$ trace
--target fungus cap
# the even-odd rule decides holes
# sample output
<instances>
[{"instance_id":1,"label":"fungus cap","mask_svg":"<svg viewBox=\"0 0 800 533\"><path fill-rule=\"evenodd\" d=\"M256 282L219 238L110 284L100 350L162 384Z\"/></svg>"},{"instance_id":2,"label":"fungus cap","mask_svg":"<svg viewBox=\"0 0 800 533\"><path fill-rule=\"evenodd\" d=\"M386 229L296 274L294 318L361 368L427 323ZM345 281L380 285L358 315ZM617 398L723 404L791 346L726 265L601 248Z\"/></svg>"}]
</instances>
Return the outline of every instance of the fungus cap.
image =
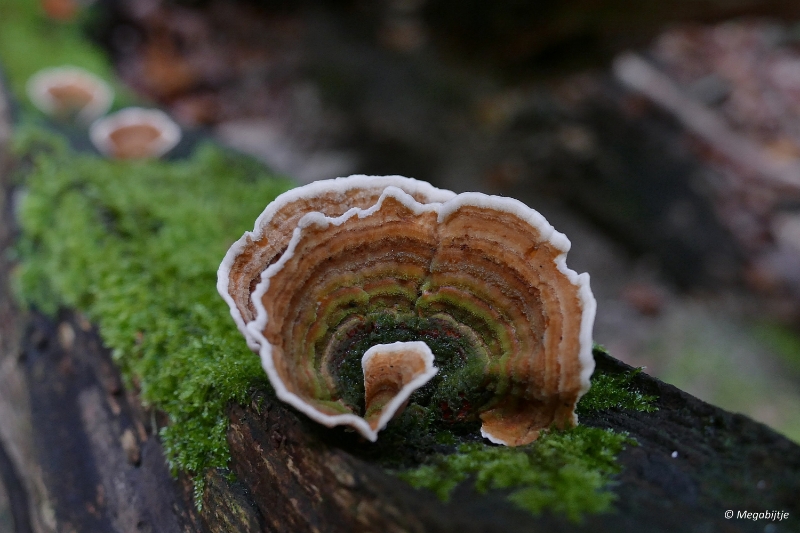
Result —
<instances>
[{"instance_id":1,"label":"fungus cap","mask_svg":"<svg viewBox=\"0 0 800 533\"><path fill-rule=\"evenodd\" d=\"M591 353L595 301L590 290L588 273L579 275L565 266L570 243L536 211L513 199L474 193L455 194L409 178L354 176L309 184L281 195L259 217L253 232L248 232L230 248L218 271L218 289L252 350L257 351L279 398L327 426L349 424L371 441L396 411L413 393L409 383L424 385L434 397L440 389L465 388L459 394L473 399L463 408L482 423L482 435L499 444L520 445L533 441L542 429L555 425L561 428L576 423L575 404L588 387L594 364ZM374 393L367 371L374 356L379 361L408 365ZM364 350L362 343L385 337L407 340L410 335L418 343L387 352L386 344ZM434 362L441 368L479 368L478 377L453 384L455 372L437 375ZM429 367L420 345L435 339L453 339L447 350L432 353ZM365 382L362 389L349 370L355 357L361 359Z\"/></svg>"},{"instance_id":2,"label":"fungus cap","mask_svg":"<svg viewBox=\"0 0 800 533\"><path fill-rule=\"evenodd\" d=\"M68 66L44 69L38 72L29 79L26 87L28 96L32 103L40 110L48 115L62 119L75 117L78 121L88 124L108 111L113 101L113 91L108 83L97 76L81 68Z\"/></svg>"},{"instance_id":3,"label":"fungus cap","mask_svg":"<svg viewBox=\"0 0 800 533\"><path fill-rule=\"evenodd\" d=\"M97 149L105 156L121 159L156 158L162 156L177 145L181 138L181 131L179 126L165 113L159 110L130 107L98 120L91 125L90 132L90 138Z\"/></svg>"}]
</instances>

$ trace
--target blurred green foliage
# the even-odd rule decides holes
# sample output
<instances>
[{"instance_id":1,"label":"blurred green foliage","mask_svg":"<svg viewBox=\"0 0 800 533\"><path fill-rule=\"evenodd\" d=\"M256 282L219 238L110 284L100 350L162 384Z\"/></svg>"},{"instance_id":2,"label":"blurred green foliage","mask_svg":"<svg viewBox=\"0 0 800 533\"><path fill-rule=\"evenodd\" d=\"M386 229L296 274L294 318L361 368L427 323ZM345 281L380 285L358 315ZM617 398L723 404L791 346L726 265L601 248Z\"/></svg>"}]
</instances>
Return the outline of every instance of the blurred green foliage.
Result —
<instances>
[{"instance_id":1,"label":"blurred green foliage","mask_svg":"<svg viewBox=\"0 0 800 533\"><path fill-rule=\"evenodd\" d=\"M25 85L32 75L43 68L68 65L84 68L109 82L115 90L117 106L130 105L134 99L131 92L115 80L112 67L104 51L86 39L83 29L95 14L91 8L82 10L74 21L56 21L45 16L37 0L1 0L0 5L0 61L12 91L27 110L32 109L25 95Z\"/></svg>"},{"instance_id":2,"label":"blurred green foliage","mask_svg":"<svg viewBox=\"0 0 800 533\"><path fill-rule=\"evenodd\" d=\"M764 322L755 327L755 336L773 350L790 370L800 376L800 336L796 330L780 324Z\"/></svg>"}]
</instances>

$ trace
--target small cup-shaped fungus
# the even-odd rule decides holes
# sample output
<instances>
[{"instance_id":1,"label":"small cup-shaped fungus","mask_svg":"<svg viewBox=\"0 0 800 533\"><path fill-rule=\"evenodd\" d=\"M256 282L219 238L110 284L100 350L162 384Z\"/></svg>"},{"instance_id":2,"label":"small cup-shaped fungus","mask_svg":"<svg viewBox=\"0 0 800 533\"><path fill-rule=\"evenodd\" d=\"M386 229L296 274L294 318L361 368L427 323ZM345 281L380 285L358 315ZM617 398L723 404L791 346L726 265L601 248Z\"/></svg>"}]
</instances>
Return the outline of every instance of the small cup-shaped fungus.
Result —
<instances>
[{"instance_id":1,"label":"small cup-shaped fungus","mask_svg":"<svg viewBox=\"0 0 800 533\"><path fill-rule=\"evenodd\" d=\"M105 156L120 159L156 158L162 156L174 147L180 141L181 133L180 127L166 114L159 110L130 107L98 120L90 127L90 138L97 149Z\"/></svg>"},{"instance_id":2,"label":"small cup-shaped fungus","mask_svg":"<svg viewBox=\"0 0 800 533\"><path fill-rule=\"evenodd\" d=\"M48 115L61 120L76 120L82 123L87 124L106 113L109 109L113 101L113 92L110 86L98 76L77 67L56 67L42 70L30 78L27 84L27 92L30 100L37 108Z\"/></svg>"},{"instance_id":3,"label":"small cup-shaped fungus","mask_svg":"<svg viewBox=\"0 0 800 533\"><path fill-rule=\"evenodd\" d=\"M434 365L434 355L424 342L413 341L411 342L396 342L392 344L378 344L369 348L362 358L362 365L365 391L364 396L365 407L363 418L352 415L344 415L353 417L352 425L362 425L365 420L369 428L361 431L373 440L377 437L377 432L385 426L405 405L413 392L428 382L439 371Z\"/></svg>"},{"instance_id":4,"label":"small cup-shaped fungus","mask_svg":"<svg viewBox=\"0 0 800 533\"><path fill-rule=\"evenodd\" d=\"M574 426L576 402L587 389L594 364L591 353L592 329L596 305L589 286L588 274L579 275L565 266L570 242L535 211L513 199L474 193L455 194L409 178L355 176L311 183L281 195L259 217L254 228L232 246L218 270L218 289L252 350L257 351L279 398L326 426L349 425L374 442L378 432L420 386L434 405L440 405L443 418L480 419L482 435L496 443L515 446L533 442L543 428Z\"/></svg>"}]
</instances>

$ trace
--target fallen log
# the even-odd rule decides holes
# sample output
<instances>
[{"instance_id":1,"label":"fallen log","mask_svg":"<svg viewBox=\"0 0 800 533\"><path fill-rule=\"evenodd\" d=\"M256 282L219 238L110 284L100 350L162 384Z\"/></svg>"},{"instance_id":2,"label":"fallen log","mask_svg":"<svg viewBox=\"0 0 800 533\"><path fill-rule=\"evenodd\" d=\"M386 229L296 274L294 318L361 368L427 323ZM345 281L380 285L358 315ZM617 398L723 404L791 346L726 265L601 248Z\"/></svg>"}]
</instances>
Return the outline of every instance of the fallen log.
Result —
<instances>
[{"instance_id":1,"label":"fallen log","mask_svg":"<svg viewBox=\"0 0 800 533\"><path fill-rule=\"evenodd\" d=\"M342 429L324 429L278 401L269 390L252 389L249 403L228 405L230 468L206 471L201 511L194 505L191 480L184 473L171 477L157 432L168 423L158 411L142 406L134 387L125 387L95 327L76 311L63 309L55 317L21 309L14 303L9 282L14 265L12 250L15 237L14 186L10 178L11 161L3 144L0 292L0 445L11 466L0 469L7 493L13 495L15 531L249 531L376 531L482 531L765 531L791 531L800 516L800 447L762 424L710 405L642 373L636 374L630 385L643 394L655 396L655 413L613 407L582 416L582 424L628 433L639 445L627 447L617 458L622 468L613 488L617 498L612 512L588 515L578 523L550 511L535 516L511 504L502 489L480 493L469 482L459 485L447 503L440 502L429 491L415 489L374 462L371 444ZM634 370L595 349L598 372L619 376ZM771 512L760 521L741 517L748 512Z\"/></svg>"}]
</instances>

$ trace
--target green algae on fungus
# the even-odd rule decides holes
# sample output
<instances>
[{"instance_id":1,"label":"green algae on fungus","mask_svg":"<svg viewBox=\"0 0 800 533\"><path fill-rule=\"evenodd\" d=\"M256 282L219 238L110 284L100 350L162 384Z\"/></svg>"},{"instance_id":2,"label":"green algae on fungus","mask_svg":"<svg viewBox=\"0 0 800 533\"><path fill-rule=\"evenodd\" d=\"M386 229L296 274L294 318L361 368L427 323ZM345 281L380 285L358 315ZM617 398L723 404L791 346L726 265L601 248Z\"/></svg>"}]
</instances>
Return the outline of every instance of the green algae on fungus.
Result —
<instances>
[{"instance_id":1,"label":"green algae on fungus","mask_svg":"<svg viewBox=\"0 0 800 533\"><path fill-rule=\"evenodd\" d=\"M279 196L258 218L254 228L232 246L219 267L218 289L252 350L257 351L278 397L325 426L349 425L374 443L381 428L373 428L361 416L360 394L351 393L358 361L342 356L348 352L358 357L368 345L353 351L355 339L373 336L379 323L366 317L372 314L384 315L397 322L384 333L411 335L405 342L431 339L434 333L463 341L467 376L478 376L477 383L461 383L442 373L466 397L456 409L482 421L481 434L493 442L513 446L528 444L545 428L575 425L574 405L588 388L592 371L591 334L596 304L590 290L588 273L579 275L565 266L570 243L537 212L513 199L474 193L455 194L407 177L359 175L312 183ZM459 356L447 350L436 355L436 366L443 367ZM488 393L479 402L477 396L474 389Z\"/></svg>"},{"instance_id":2,"label":"green algae on fungus","mask_svg":"<svg viewBox=\"0 0 800 533\"><path fill-rule=\"evenodd\" d=\"M69 151L61 139L28 127L15 135L17 153L29 161L21 183L27 190L18 212L22 231L16 251L21 262L15 279L22 300L51 314L61 305L79 308L95 323L129 384L138 383L143 401L167 413L170 421L161 434L171 468L198 474L208 467L225 466L230 456L225 436L228 421L224 410L229 401L243 402L251 386L267 386L257 359L243 345L214 289L218 259L233 239L263 207L263 203L290 187L289 182L271 177L258 163L210 145L200 146L190 159L173 162L151 161L138 162L112 161Z\"/></svg>"},{"instance_id":3,"label":"green algae on fungus","mask_svg":"<svg viewBox=\"0 0 800 533\"><path fill-rule=\"evenodd\" d=\"M621 470L615 458L626 445L636 445L635 441L626 435L603 429L578 426L565 431L545 431L535 443L515 448L498 447L479 443L460 444L455 453L436 457L420 467L397 472L398 476L417 488L425 488L435 493L440 500L447 501L456 486L470 478L477 492L484 493L490 490L505 489L512 504L537 515L545 510L565 515L571 520L579 521L584 514L609 512L616 495L609 488L613 483L613 476Z\"/></svg>"},{"instance_id":4,"label":"green algae on fungus","mask_svg":"<svg viewBox=\"0 0 800 533\"><path fill-rule=\"evenodd\" d=\"M361 368L361 357L372 345L419 340L425 342L434 354L439 373L415 392L411 399L415 404L435 410L437 416L445 421L478 420L469 407L487 402L489 393L481 388L484 381L482 361L467 341L456 334L452 323L441 318L430 319L410 314L391 312L371 312L351 328L336 333L344 338L338 345L338 353L334 353L331 358L334 379L339 389L337 393L354 412L361 413L364 406L364 378Z\"/></svg>"}]
</instances>

